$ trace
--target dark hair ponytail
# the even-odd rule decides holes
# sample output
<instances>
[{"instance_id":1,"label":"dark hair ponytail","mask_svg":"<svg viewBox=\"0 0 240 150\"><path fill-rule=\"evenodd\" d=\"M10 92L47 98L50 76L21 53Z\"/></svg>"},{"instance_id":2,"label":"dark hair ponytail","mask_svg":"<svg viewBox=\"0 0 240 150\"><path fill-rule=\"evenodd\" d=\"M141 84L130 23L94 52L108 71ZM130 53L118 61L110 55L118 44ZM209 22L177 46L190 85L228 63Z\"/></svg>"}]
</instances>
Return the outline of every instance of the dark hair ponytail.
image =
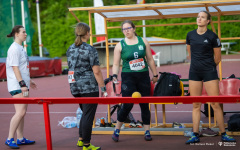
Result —
<instances>
[{"instance_id":1,"label":"dark hair ponytail","mask_svg":"<svg viewBox=\"0 0 240 150\"><path fill-rule=\"evenodd\" d=\"M11 31L11 33L6 36L8 37L13 37L13 33Z\"/></svg>"},{"instance_id":2,"label":"dark hair ponytail","mask_svg":"<svg viewBox=\"0 0 240 150\"><path fill-rule=\"evenodd\" d=\"M78 23L76 26L75 31L76 39L75 40L75 44L76 46L80 46L82 43L82 39L81 39L83 35L84 37L87 33L88 32L90 31L90 27L85 23Z\"/></svg>"},{"instance_id":3,"label":"dark hair ponytail","mask_svg":"<svg viewBox=\"0 0 240 150\"><path fill-rule=\"evenodd\" d=\"M133 29L137 29L136 28L133 22L129 20L125 20L121 25L121 29L125 23L127 23L131 25ZM138 36L136 32L134 32L135 36Z\"/></svg>"},{"instance_id":4,"label":"dark hair ponytail","mask_svg":"<svg viewBox=\"0 0 240 150\"><path fill-rule=\"evenodd\" d=\"M20 28L25 28L21 25L17 25L15 26L14 26L10 34L7 35L7 37L14 37L15 39L15 33L19 33L20 32Z\"/></svg>"}]
</instances>

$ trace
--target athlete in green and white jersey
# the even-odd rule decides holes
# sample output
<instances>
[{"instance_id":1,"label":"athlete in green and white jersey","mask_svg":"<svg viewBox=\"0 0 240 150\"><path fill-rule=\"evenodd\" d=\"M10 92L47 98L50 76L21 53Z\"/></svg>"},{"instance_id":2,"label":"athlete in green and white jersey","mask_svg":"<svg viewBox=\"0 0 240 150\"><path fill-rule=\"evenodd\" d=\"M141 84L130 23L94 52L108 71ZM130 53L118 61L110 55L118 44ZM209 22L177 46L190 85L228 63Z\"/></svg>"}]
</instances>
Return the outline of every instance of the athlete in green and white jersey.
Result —
<instances>
[{"instance_id":1,"label":"athlete in green and white jersey","mask_svg":"<svg viewBox=\"0 0 240 150\"><path fill-rule=\"evenodd\" d=\"M142 38L138 36L136 36L138 40L138 43L133 45L129 45L123 40L120 42L121 44L122 49L121 54L121 58L123 61L122 73L123 72L141 72L148 71L148 65L145 58L146 54L146 47L144 42Z\"/></svg>"},{"instance_id":2,"label":"athlete in green and white jersey","mask_svg":"<svg viewBox=\"0 0 240 150\"><path fill-rule=\"evenodd\" d=\"M158 77L155 64L151 53L151 49L149 44L147 40L136 35L135 30L135 25L131 21L127 20L122 23L122 30L125 37L122 41L117 44L114 50L114 59L112 71L113 73L113 81L117 83L117 76L119 71L120 65L120 60L123 59L123 64L121 76L122 80L121 88L122 96L125 97L130 97L135 91L140 92L142 96L150 96L150 87L151 89L148 65L151 70L153 75L153 83L157 82ZM134 105L130 103L125 103L121 108L117 116L117 121L116 128L112 136L112 139L117 142L119 140L119 136L120 128L127 117L133 106ZM147 142L152 140L150 133L150 118L149 103L140 103L141 111L141 115L144 127L145 133L144 137Z\"/></svg>"}]
</instances>

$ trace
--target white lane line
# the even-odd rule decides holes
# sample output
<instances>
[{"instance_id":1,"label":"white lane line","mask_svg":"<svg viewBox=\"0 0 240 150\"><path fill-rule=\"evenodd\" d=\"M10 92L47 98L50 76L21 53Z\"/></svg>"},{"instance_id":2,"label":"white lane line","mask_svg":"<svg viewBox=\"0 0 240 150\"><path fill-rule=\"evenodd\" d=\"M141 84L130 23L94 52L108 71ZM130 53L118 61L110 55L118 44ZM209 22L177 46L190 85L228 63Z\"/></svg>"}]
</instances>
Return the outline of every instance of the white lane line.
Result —
<instances>
[{"instance_id":1,"label":"white lane line","mask_svg":"<svg viewBox=\"0 0 240 150\"><path fill-rule=\"evenodd\" d=\"M240 61L240 59L222 59L222 61Z\"/></svg>"},{"instance_id":2,"label":"white lane line","mask_svg":"<svg viewBox=\"0 0 240 150\"><path fill-rule=\"evenodd\" d=\"M166 111L164 112L171 113L192 113L192 111ZM74 114L77 112L50 112L50 114ZM27 112L27 114L43 114L43 112ZM13 114L16 112L0 112L0 114ZM105 114L108 112L95 112L98 114ZM137 114L142 112L132 112L130 113L134 113ZM155 113L155 111L151 111L151 113ZM158 111L156 112L160 113L163 111Z\"/></svg>"}]
</instances>

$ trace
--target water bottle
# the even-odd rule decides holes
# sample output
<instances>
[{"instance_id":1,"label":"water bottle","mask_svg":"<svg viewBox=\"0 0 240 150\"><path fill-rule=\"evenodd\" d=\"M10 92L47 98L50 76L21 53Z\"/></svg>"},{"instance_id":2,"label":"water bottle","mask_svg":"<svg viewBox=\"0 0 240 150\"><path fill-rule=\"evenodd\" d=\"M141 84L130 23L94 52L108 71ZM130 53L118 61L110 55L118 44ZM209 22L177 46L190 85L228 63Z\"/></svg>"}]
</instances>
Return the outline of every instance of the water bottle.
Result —
<instances>
[{"instance_id":1,"label":"water bottle","mask_svg":"<svg viewBox=\"0 0 240 150\"><path fill-rule=\"evenodd\" d=\"M189 137L191 137L193 134L193 132L191 131L184 131L184 136Z\"/></svg>"},{"instance_id":2,"label":"water bottle","mask_svg":"<svg viewBox=\"0 0 240 150\"><path fill-rule=\"evenodd\" d=\"M202 126L203 122L201 121L200 120L199 127L199 132L201 132L202 128Z\"/></svg>"},{"instance_id":3,"label":"water bottle","mask_svg":"<svg viewBox=\"0 0 240 150\"><path fill-rule=\"evenodd\" d=\"M122 124L121 129L125 129L125 124Z\"/></svg>"},{"instance_id":4,"label":"water bottle","mask_svg":"<svg viewBox=\"0 0 240 150\"><path fill-rule=\"evenodd\" d=\"M82 110L80 108L79 106L76 112L77 124L78 129L79 128L80 122L82 115Z\"/></svg>"},{"instance_id":5,"label":"water bottle","mask_svg":"<svg viewBox=\"0 0 240 150\"><path fill-rule=\"evenodd\" d=\"M64 118L61 122L60 120L58 126L61 125L63 126L61 127L68 128L73 128L77 126L77 121L76 117L70 116L66 116L68 117L64 117Z\"/></svg>"},{"instance_id":6,"label":"water bottle","mask_svg":"<svg viewBox=\"0 0 240 150\"><path fill-rule=\"evenodd\" d=\"M69 122L65 124L65 128L72 128L76 127L76 122L72 121L74 122Z\"/></svg>"}]
</instances>

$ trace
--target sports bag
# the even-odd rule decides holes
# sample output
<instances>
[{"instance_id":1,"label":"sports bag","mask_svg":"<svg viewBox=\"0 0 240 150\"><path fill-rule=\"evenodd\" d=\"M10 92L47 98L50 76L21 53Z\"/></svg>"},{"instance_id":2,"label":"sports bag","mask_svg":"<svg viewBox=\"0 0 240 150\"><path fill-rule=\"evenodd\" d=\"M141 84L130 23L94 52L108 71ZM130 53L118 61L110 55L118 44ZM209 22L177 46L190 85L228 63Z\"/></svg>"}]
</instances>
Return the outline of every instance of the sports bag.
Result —
<instances>
[{"instance_id":1,"label":"sports bag","mask_svg":"<svg viewBox=\"0 0 240 150\"><path fill-rule=\"evenodd\" d=\"M122 106L122 104L117 104L111 107L112 109L110 113L110 115L111 117L116 110L117 110L117 114L118 114ZM136 122L136 121L131 112L130 111L125 121L123 122L125 123Z\"/></svg>"},{"instance_id":2,"label":"sports bag","mask_svg":"<svg viewBox=\"0 0 240 150\"><path fill-rule=\"evenodd\" d=\"M161 75L154 89L154 93L153 96L181 96L182 92L181 88L180 87L180 79L178 75L170 73L164 72L159 72Z\"/></svg>"},{"instance_id":3,"label":"sports bag","mask_svg":"<svg viewBox=\"0 0 240 150\"><path fill-rule=\"evenodd\" d=\"M232 114L234 115L230 116L230 118L228 122L228 131L240 131L240 114Z\"/></svg>"},{"instance_id":4,"label":"sports bag","mask_svg":"<svg viewBox=\"0 0 240 150\"><path fill-rule=\"evenodd\" d=\"M204 111L201 110L202 113L207 117L209 117L208 108L208 104L204 104ZM214 112L212 107L210 105L211 117L214 117Z\"/></svg>"}]
</instances>

